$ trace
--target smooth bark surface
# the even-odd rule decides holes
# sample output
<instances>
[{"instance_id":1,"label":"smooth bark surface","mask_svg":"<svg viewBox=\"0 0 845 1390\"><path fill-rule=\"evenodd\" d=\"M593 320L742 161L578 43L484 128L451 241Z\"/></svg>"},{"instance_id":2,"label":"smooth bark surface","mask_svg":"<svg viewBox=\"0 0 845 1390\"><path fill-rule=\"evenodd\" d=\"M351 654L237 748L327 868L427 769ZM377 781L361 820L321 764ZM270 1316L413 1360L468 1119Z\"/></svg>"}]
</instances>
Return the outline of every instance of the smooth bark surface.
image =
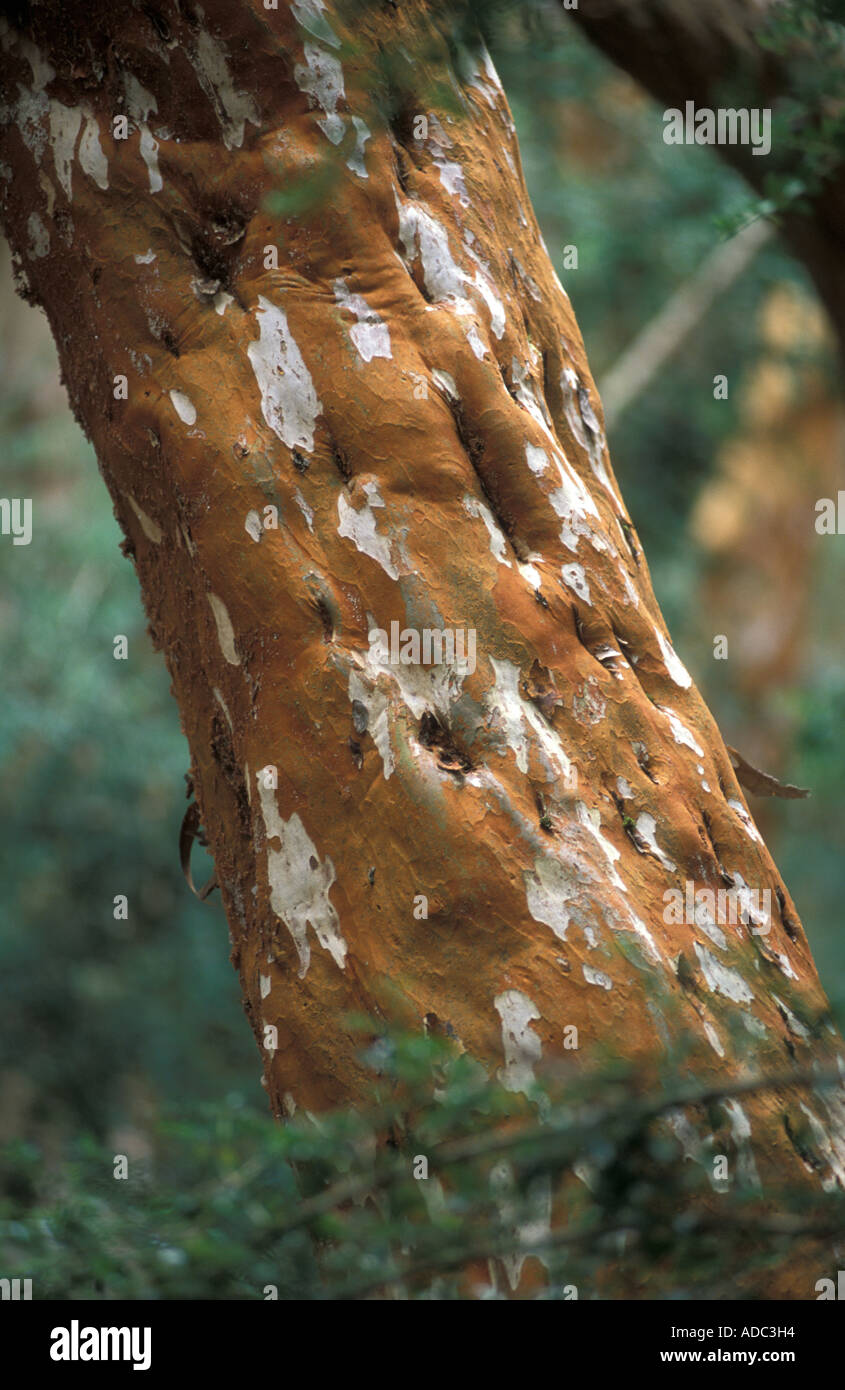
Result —
<instances>
[{"instance_id":1,"label":"smooth bark surface","mask_svg":"<svg viewBox=\"0 0 845 1390\"><path fill-rule=\"evenodd\" d=\"M516 1087L577 1028L581 1056L599 1043L651 1060L686 1039L694 1072L711 1080L834 1060L837 1046L799 916L756 830L718 730L670 641L608 459L599 404L570 302L555 273L530 209L508 106L488 58L450 71L444 45L428 56L425 5L390 6L353 24L313 0L288 7L209 0L148 10L41 5L2 31L4 222L27 294L47 309L75 414L94 443L142 588L153 637L167 661L191 750L195 790L219 877L246 1007L265 1062L265 1083L277 1112L358 1100L364 1076L349 1011L445 1030ZM704 1144L781 1175L843 1181L842 1100L821 1090L728 1102L719 1131L703 1113L683 1123L691 1154ZM368 634L444 628L475 634L476 665L394 665ZM416 87L383 125L372 101L379 39ZM737 921L672 920L665 893L724 889ZM319 202L272 211L267 195L320 185ZM445 74L450 100L436 107L433 92ZM115 117L128 117L127 139L115 138Z\"/></svg>"}]
</instances>

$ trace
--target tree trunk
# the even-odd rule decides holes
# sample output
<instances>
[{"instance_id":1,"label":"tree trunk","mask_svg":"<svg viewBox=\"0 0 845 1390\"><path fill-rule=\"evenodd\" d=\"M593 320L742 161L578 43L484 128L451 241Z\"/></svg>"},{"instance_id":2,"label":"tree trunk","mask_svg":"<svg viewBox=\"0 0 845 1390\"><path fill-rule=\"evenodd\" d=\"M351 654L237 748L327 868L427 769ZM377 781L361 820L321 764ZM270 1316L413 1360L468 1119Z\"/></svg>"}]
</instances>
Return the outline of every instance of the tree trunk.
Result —
<instances>
[{"instance_id":1,"label":"tree trunk","mask_svg":"<svg viewBox=\"0 0 845 1390\"><path fill-rule=\"evenodd\" d=\"M599 403L570 303L555 275L527 198L510 112L489 58L454 63L421 2L345 20L340 5L205 2L148 9L43 3L2 31L4 220L26 295L47 309L75 415L94 443L142 588L153 639L165 654L191 751L193 784L221 887L247 1012L264 1057L265 1084L277 1113L359 1100L364 1076L351 1010L417 1027L441 1027L518 1088L538 1061L562 1053L564 1029L575 1027L582 1053L601 1043L650 1060L682 1037L692 1041L691 1069L711 1080L830 1058L837 1046L799 916L754 826L720 735L669 639L608 459ZM750 1124L758 1164L785 1174L845 1178L838 1102L825 1092L730 1103L725 1152L746 1152ZM394 663L391 636L413 657L413 633L446 629L465 639L465 661ZM723 890L730 923L688 913L691 892ZM800 1153L783 1121L803 1103L814 1118Z\"/></svg>"}]
</instances>

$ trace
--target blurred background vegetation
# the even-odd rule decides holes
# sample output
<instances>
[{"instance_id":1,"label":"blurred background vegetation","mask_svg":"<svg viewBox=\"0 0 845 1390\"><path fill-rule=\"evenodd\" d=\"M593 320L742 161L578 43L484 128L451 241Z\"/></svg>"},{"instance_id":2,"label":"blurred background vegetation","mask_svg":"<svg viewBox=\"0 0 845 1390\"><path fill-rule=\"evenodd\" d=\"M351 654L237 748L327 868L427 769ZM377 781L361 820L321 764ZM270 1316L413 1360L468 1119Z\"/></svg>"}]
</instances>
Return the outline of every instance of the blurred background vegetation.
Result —
<instances>
[{"instance_id":1,"label":"blurred background vegetation","mask_svg":"<svg viewBox=\"0 0 845 1390\"><path fill-rule=\"evenodd\" d=\"M144 1165L160 1141L162 1117L202 1114L193 1133L197 1166L209 1184L247 1161L243 1142L214 1147L220 1126L252 1134L266 1112L259 1060L243 1016L219 899L196 903L180 878L177 845L189 758L163 662L151 649L136 583L93 454L70 415L45 319L14 296L7 253L0 286L3 322L0 381L0 496L34 498L35 527L29 548L0 544L0 821L0 1142L15 1141L9 1191L33 1198L39 1173L88 1136ZM632 399L613 408L608 436L614 465L675 642L731 744L779 778L813 788L811 800L752 806L806 924L824 984L840 1017L845 998L845 935L840 926L845 649L841 598L845 553L841 539L814 535L814 502L837 492L844 424L834 346L809 279L772 235L728 287L701 306L690 332ZM561 21L538 43L505 25L493 55L513 107L529 190L553 261L573 302L600 391L636 338L724 247L725 230L753 214L750 195L709 148L664 146L660 113L652 101ZM129 660L113 660L113 637L128 636ZM114 920L113 899L128 896L129 920ZM714 660L715 636L728 637L728 660ZM728 399L713 398L716 375L728 378ZM577 247L577 269L564 267L564 247Z\"/></svg>"}]
</instances>

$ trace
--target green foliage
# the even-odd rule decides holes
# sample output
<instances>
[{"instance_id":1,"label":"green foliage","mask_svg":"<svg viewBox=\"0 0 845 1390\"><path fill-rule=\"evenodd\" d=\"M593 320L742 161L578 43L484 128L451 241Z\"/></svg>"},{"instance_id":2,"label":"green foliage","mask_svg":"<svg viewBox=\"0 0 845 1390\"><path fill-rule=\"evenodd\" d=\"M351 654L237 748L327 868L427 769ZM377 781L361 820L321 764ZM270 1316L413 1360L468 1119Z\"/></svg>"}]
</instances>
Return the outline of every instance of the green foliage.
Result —
<instances>
[{"instance_id":1,"label":"green foliage","mask_svg":"<svg viewBox=\"0 0 845 1390\"><path fill-rule=\"evenodd\" d=\"M730 1180L714 1199L703 1165L687 1162L665 1116L692 1098L694 1115L711 1127L725 1124L720 1094L686 1086L655 1097L627 1064L611 1060L587 1073L575 1068L537 1083L526 1096L508 1091L438 1039L396 1034L371 1051L372 1105L279 1126L236 1103L194 1106L190 1117L158 1125L152 1164L131 1163L127 1180L113 1178L114 1156L92 1141L76 1140L71 1159L58 1166L31 1145L15 1144L0 1157L0 1264L11 1277L32 1277L37 1298L261 1299L271 1285L282 1299L506 1297L506 1262L525 1257L545 1266L521 1297L754 1297L769 1272L804 1238L817 1253L819 1278L832 1262L831 1245L845 1229L843 1196L778 1191L775 1223L751 1187L744 1186L730 1146ZM548 1226L552 1191L566 1217ZM494 1280L486 1261L496 1255L505 1261Z\"/></svg>"}]
</instances>

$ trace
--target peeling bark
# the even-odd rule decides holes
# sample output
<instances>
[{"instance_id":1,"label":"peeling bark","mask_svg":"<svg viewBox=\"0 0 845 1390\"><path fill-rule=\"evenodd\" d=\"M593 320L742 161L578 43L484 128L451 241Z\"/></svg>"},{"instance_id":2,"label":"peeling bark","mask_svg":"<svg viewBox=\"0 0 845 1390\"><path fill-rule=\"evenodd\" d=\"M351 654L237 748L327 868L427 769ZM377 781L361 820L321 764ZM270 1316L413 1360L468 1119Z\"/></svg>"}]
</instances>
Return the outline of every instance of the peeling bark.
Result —
<instances>
[{"instance_id":1,"label":"peeling bark","mask_svg":"<svg viewBox=\"0 0 845 1390\"><path fill-rule=\"evenodd\" d=\"M339 7L208 1L150 11L43 5L2 31L4 220L26 294L47 309L74 412L94 444L138 573L154 641L166 657L192 756L191 773L230 925L234 956L274 1110L315 1109L361 1097L364 1072L345 1015L357 1010L419 1028L431 1013L512 1086L523 1085L538 1061L561 1054L563 1028L577 1025L582 1053L601 1041L648 1060L684 1036L693 1046L691 1069L709 1080L833 1059L838 1049L799 916L754 826L720 734L670 641L608 458L599 402L571 305L552 268L526 194L510 112L489 58L458 74L427 47L424 3L356 21L353 48ZM725 1114L726 1152L743 1153L749 1124L759 1167L796 1177L809 1171L784 1119L808 1105L818 1177L845 1181L841 1101L828 1092L755 1098ZM444 629L475 636L474 662L396 666L369 634ZM389 125L380 124L370 96L379 37L416 55L413 93ZM735 925L672 922L664 894L687 886L725 891L739 912ZM323 189L318 208L272 213L266 198L308 176ZM447 74L455 106L432 111L434 82ZM770 914L750 907L749 890L771 891ZM709 1138L704 1115L686 1131L693 1146ZM114 116L128 114L128 139L114 139Z\"/></svg>"}]
</instances>

